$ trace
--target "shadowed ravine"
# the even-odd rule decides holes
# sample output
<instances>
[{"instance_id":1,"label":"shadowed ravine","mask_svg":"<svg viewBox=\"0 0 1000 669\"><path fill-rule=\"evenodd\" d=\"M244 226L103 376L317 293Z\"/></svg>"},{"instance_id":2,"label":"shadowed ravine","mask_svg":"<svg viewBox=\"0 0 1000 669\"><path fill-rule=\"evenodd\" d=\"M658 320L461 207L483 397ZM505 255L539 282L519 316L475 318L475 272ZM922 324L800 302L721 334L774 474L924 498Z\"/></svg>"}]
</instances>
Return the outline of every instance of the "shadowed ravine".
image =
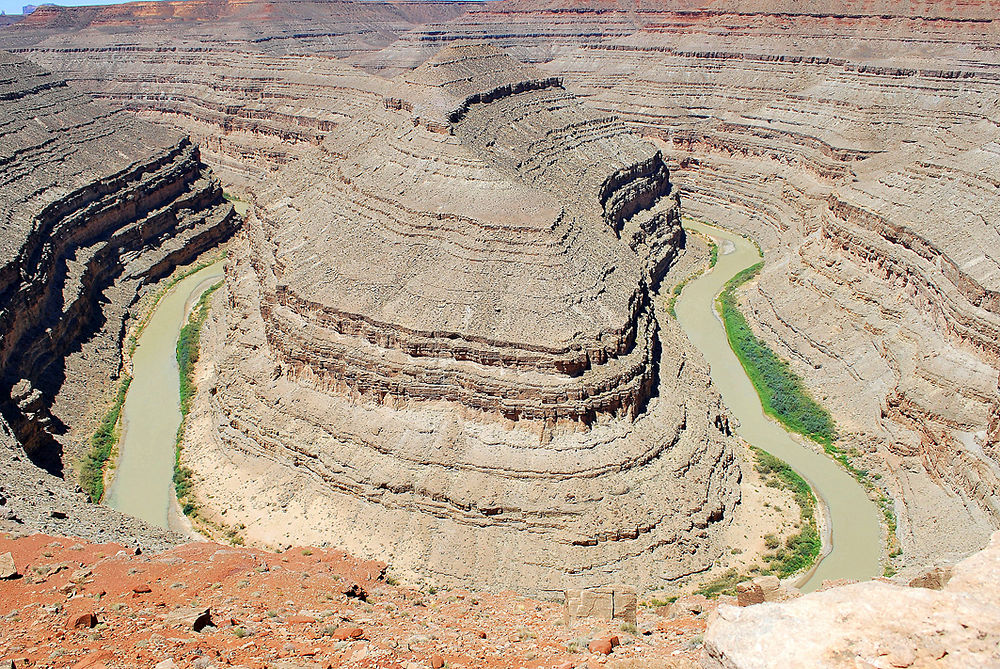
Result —
<instances>
[{"instance_id":1,"label":"shadowed ravine","mask_svg":"<svg viewBox=\"0 0 1000 669\"><path fill-rule=\"evenodd\" d=\"M723 325L714 308L715 298L729 278L760 261L754 244L736 234L690 221L687 226L712 237L719 245L719 259L714 268L686 286L675 307L680 324L711 366L711 376L726 405L739 422L738 435L748 442L784 460L809 482L825 509L830 532L824 535L824 557L800 585L804 591L813 591L826 579L867 579L878 575L881 546L880 530L875 507L858 483L831 459L809 449L792 437L777 423L764 415L758 395L728 343Z\"/></svg>"},{"instance_id":2,"label":"shadowed ravine","mask_svg":"<svg viewBox=\"0 0 1000 669\"><path fill-rule=\"evenodd\" d=\"M170 505L173 498L172 482L174 466L176 433L181 419L179 404L179 383L176 349L178 335L191 305L215 281L221 277L221 262L216 262L183 279L160 300L152 317L140 336L133 360L133 379L122 410L123 431L118 467L106 501L109 506L160 527L169 527Z\"/></svg>"}]
</instances>

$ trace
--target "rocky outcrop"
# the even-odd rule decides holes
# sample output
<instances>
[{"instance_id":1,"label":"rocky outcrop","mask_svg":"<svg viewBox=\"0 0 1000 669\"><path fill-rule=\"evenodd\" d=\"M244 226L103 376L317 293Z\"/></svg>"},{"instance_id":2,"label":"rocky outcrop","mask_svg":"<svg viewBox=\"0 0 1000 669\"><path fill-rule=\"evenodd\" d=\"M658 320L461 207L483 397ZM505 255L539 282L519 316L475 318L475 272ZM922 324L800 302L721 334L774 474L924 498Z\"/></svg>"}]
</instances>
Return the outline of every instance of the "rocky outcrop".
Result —
<instances>
[{"instance_id":1,"label":"rocky outcrop","mask_svg":"<svg viewBox=\"0 0 1000 669\"><path fill-rule=\"evenodd\" d=\"M745 608L722 605L706 630L703 666L711 668L742 669L797 666L852 667L863 665L878 667L992 667L1000 662L1000 601L994 584L1000 570L1000 533L995 534L988 548L955 565L952 578L939 590L877 582L858 583L816 592L785 603L761 604Z\"/></svg>"},{"instance_id":2,"label":"rocky outcrop","mask_svg":"<svg viewBox=\"0 0 1000 669\"><path fill-rule=\"evenodd\" d=\"M393 99L354 126L332 135L259 192L203 339L205 358L217 360L190 424L197 437L184 448L205 495L226 502L226 521L246 525L249 539L282 544L294 536L332 542L444 583L471 582L553 593L569 586L665 582L704 568L719 554L716 539L739 498L740 471L728 436L715 426L722 411L715 394L688 391L707 387L707 373L673 322L662 322L652 301L650 261L604 220L608 201L626 231L642 216L664 222L667 232L643 223L663 239L680 240L676 199L657 150L556 87L518 86L539 76L493 48L448 48L395 83ZM267 466L267 480L249 481L246 473ZM668 262L678 247L665 242L658 251ZM452 110L473 99L461 117L449 121Z\"/></svg>"},{"instance_id":3,"label":"rocky outcrop","mask_svg":"<svg viewBox=\"0 0 1000 669\"><path fill-rule=\"evenodd\" d=\"M95 383L94 375L117 376L124 317L140 290L229 236L236 226L235 214L223 201L220 186L200 161L197 148L180 135L137 122L123 113L105 109L69 88L63 80L16 57L0 55L0 103L5 121L0 131L0 186L3 192L0 214L4 232L0 274L0 394L4 414L32 460L54 471L61 471L69 426L92 418L91 400L109 381ZM71 462L83 455L79 447L70 447Z\"/></svg>"}]
</instances>

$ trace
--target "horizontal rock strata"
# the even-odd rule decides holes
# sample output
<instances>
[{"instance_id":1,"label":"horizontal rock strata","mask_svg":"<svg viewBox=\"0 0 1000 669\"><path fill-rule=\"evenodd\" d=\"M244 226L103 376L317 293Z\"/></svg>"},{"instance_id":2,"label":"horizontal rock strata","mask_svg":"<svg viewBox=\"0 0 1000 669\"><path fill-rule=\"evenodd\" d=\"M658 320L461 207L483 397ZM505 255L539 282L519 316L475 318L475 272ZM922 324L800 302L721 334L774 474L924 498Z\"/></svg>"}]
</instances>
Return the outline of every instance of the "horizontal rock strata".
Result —
<instances>
[{"instance_id":1,"label":"horizontal rock strata","mask_svg":"<svg viewBox=\"0 0 1000 669\"><path fill-rule=\"evenodd\" d=\"M5 487L14 524L30 522L31 528L82 533L93 539L121 538L114 528L140 537L150 532L112 512L83 505L69 490L75 485L29 472L33 462L56 473L78 461L89 448L89 433L103 408L101 400L119 374L124 321L143 289L231 235L238 223L231 206L224 202L220 185L200 160L197 148L183 135L137 121L126 113L99 106L58 77L18 57L0 52L0 251L0 405L9 434L2 449ZM79 510L57 509L55 520L73 518L79 522L54 523L31 510L29 500L48 498ZM75 472L66 468L66 478L73 479Z\"/></svg>"},{"instance_id":2,"label":"horizontal rock strata","mask_svg":"<svg viewBox=\"0 0 1000 669\"><path fill-rule=\"evenodd\" d=\"M267 207L256 223L260 236L287 226L297 234L260 251L259 277L274 253L274 286L263 283L266 333L283 359L282 373L313 375L317 387L391 404L405 386L427 401L455 402L475 413L494 402L532 421L591 423L603 412L633 415L656 386L646 306L617 289L609 337L553 347L497 345L492 328L465 338L453 336L465 313L446 313L447 328L430 329L368 311L382 288L344 262L339 268L358 280L350 308L329 309L319 289L295 287L292 247L321 233L295 221L301 211L317 218L351 200L350 216L406 220L397 233L412 240L433 239L444 224L458 237L481 233L498 267L516 253L544 253L535 241L501 239L473 205L510 189L511 215L534 236L545 220L566 250L587 247L590 232L567 234L573 220L599 221L638 258L648 285L654 285L677 245L669 208L630 209L647 199L667 200L679 189L690 213L748 232L762 243L770 265L741 295L752 323L833 411L842 435L840 444L891 498L898 517L902 562L921 563L978 549L998 523L998 373L997 143L998 27L995 2L712 2L507 0L403 15L388 32L364 33L347 2L320 15L310 3L241 3L244 15L278 12L277 20L256 19L251 30L233 34L224 11L193 23L137 16L134 9L54 10L0 31L0 44L70 71L72 79L110 103L210 139L205 154L227 179L278 202L280 187L259 188L260 178L290 168L333 175L335 198ZM453 79L426 80L440 47L477 41L496 46L539 69L512 74L479 72L476 86L456 72ZM606 173L571 162L620 134L625 126L654 140L661 152L610 162ZM511 383L546 394L550 403L531 406L492 373L512 369ZM544 383L562 373L586 378L586 388L571 397ZM129 36L90 24L117 11L129 16ZM540 133L523 123L522 100L556 125ZM459 184L474 194L460 206L427 196ZM574 211L567 184L597 199L599 211ZM409 293L391 308L411 315L429 307ZM580 126L565 116L566 99L589 109ZM616 258L612 283L638 286ZM359 157L360 133L370 133L370 160ZM361 340L372 349L343 354L345 344ZM395 193L376 206L382 178ZM492 171L450 149L458 143ZM316 154L321 168L293 162ZM447 373L423 363L446 359ZM291 192L311 197L291 176ZM450 275L430 279L450 288ZM342 360L312 367L306 360Z\"/></svg>"},{"instance_id":3,"label":"horizontal rock strata","mask_svg":"<svg viewBox=\"0 0 1000 669\"><path fill-rule=\"evenodd\" d=\"M187 451L207 493L226 502L226 520L246 525L249 537L283 544L294 537L335 543L443 582L471 582L553 593L569 584L600 585L619 579L647 586L704 569L719 552L713 540L739 498L740 472L704 370L674 323L660 324L650 290L681 245L678 202L659 152L620 124L585 109L559 85L521 85L539 76L495 49L449 48L398 81L390 100L353 126L332 134L259 191L205 335L206 358L218 361L204 383L192 429L210 445L191 443ZM265 481L246 478L262 468L271 472Z\"/></svg>"}]
</instances>

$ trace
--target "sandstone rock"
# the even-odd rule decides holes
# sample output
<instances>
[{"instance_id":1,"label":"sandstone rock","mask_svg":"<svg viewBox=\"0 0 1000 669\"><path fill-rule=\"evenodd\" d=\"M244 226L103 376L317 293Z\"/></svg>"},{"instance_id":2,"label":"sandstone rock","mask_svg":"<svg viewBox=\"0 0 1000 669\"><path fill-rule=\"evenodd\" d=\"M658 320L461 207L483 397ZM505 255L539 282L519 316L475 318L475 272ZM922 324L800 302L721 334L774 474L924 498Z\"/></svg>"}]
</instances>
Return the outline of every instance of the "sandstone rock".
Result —
<instances>
[{"instance_id":1,"label":"sandstone rock","mask_svg":"<svg viewBox=\"0 0 1000 669\"><path fill-rule=\"evenodd\" d=\"M796 597L801 596L801 592L793 587L782 584L776 576L768 575L753 579L753 583L759 587L763 596L764 601L771 602L785 601Z\"/></svg>"},{"instance_id":2,"label":"sandstone rock","mask_svg":"<svg viewBox=\"0 0 1000 669\"><path fill-rule=\"evenodd\" d=\"M431 655L429 662L431 669L441 669L445 664L444 659L439 655Z\"/></svg>"},{"instance_id":3,"label":"sandstone rock","mask_svg":"<svg viewBox=\"0 0 1000 669\"><path fill-rule=\"evenodd\" d=\"M85 612L83 613L75 614L70 617L67 623L67 627L71 629L86 629L96 627L99 621L93 612Z\"/></svg>"},{"instance_id":4,"label":"sandstone rock","mask_svg":"<svg viewBox=\"0 0 1000 669\"><path fill-rule=\"evenodd\" d=\"M704 612L709 600L703 595L695 595L683 596L679 598L666 607L661 607L657 610L657 614L670 618L674 618L682 616L691 616L698 615Z\"/></svg>"},{"instance_id":5,"label":"sandstone rock","mask_svg":"<svg viewBox=\"0 0 1000 669\"><path fill-rule=\"evenodd\" d=\"M608 655L612 652L614 647L610 639L595 639L588 644L588 650L592 653L603 655Z\"/></svg>"},{"instance_id":6,"label":"sandstone rock","mask_svg":"<svg viewBox=\"0 0 1000 669\"><path fill-rule=\"evenodd\" d=\"M1000 661L1000 593L993 585L1000 570L1000 531L987 548L954 566L952 579L939 591L875 581L836 587L765 607L734 608L722 605L705 633L704 666L732 669L799 666L853 667L865 662L872 666L909 666L946 657L945 667L996 666Z\"/></svg>"},{"instance_id":7,"label":"sandstone rock","mask_svg":"<svg viewBox=\"0 0 1000 669\"><path fill-rule=\"evenodd\" d=\"M564 591L566 618L567 622L577 619L592 617L606 620L619 619L632 624L636 623L637 597L634 589L625 587L611 587L609 588L581 589L571 589Z\"/></svg>"},{"instance_id":8,"label":"sandstone rock","mask_svg":"<svg viewBox=\"0 0 1000 669\"><path fill-rule=\"evenodd\" d=\"M915 587L926 588L934 590L941 590L946 586L952 575L952 566L946 566L944 567L933 567L925 570L921 573L913 578L908 583L909 587Z\"/></svg>"},{"instance_id":9,"label":"sandstone rock","mask_svg":"<svg viewBox=\"0 0 1000 669\"><path fill-rule=\"evenodd\" d=\"M179 669L179 668L175 661L171 659L167 659L155 665L154 669Z\"/></svg>"},{"instance_id":10,"label":"sandstone rock","mask_svg":"<svg viewBox=\"0 0 1000 669\"><path fill-rule=\"evenodd\" d=\"M765 600L764 592L758 583L752 581L738 584L736 588L738 602L738 606L743 607L763 603Z\"/></svg>"},{"instance_id":11,"label":"sandstone rock","mask_svg":"<svg viewBox=\"0 0 1000 669\"><path fill-rule=\"evenodd\" d=\"M17 570L11 553L9 552L0 555L0 579L7 579L16 577L19 575Z\"/></svg>"},{"instance_id":12,"label":"sandstone rock","mask_svg":"<svg viewBox=\"0 0 1000 669\"><path fill-rule=\"evenodd\" d=\"M169 625L181 626L189 628L198 633L207 626L214 626L211 615L211 608L178 608L166 615L164 622Z\"/></svg>"},{"instance_id":13,"label":"sandstone rock","mask_svg":"<svg viewBox=\"0 0 1000 669\"><path fill-rule=\"evenodd\" d=\"M339 641L361 638L363 635L363 630L358 627L339 627L332 633L332 638Z\"/></svg>"}]
</instances>

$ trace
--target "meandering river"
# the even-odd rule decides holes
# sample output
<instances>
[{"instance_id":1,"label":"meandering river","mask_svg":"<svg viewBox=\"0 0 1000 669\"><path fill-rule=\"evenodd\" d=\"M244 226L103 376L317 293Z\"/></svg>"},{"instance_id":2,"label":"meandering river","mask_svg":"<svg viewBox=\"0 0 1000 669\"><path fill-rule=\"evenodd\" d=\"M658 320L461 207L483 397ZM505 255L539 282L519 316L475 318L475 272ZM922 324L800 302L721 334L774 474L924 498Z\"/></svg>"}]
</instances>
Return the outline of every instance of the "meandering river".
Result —
<instances>
[{"instance_id":1,"label":"meandering river","mask_svg":"<svg viewBox=\"0 0 1000 669\"><path fill-rule=\"evenodd\" d=\"M133 377L122 410L122 437L119 443L120 454L117 469L105 501L107 505L160 527L170 527L170 510L174 500L173 479L176 433L181 421L179 401L179 375L176 357L176 345L180 331L192 306L206 289L222 277L222 262L218 261L181 280L159 301L151 318L141 334L133 358Z\"/></svg>"},{"instance_id":2,"label":"meandering river","mask_svg":"<svg viewBox=\"0 0 1000 669\"><path fill-rule=\"evenodd\" d=\"M756 247L748 240L734 233L691 221L686 226L711 237L719 246L718 262L712 270L692 281L685 287L675 306L678 320L692 342L701 351L711 367L711 376L727 407L740 423L738 434L748 442L784 460L809 482L823 506L830 531L824 538L824 551L829 551L799 585L805 591L815 590L824 579L868 579L880 574L881 535L876 507L859 484L832 459L809 448L786 432L777 422L765 416L757 393L729 345L722 322L715 310L715 299L727 281L742 270L760 261Z\"/></svg>"}]
</instances>

